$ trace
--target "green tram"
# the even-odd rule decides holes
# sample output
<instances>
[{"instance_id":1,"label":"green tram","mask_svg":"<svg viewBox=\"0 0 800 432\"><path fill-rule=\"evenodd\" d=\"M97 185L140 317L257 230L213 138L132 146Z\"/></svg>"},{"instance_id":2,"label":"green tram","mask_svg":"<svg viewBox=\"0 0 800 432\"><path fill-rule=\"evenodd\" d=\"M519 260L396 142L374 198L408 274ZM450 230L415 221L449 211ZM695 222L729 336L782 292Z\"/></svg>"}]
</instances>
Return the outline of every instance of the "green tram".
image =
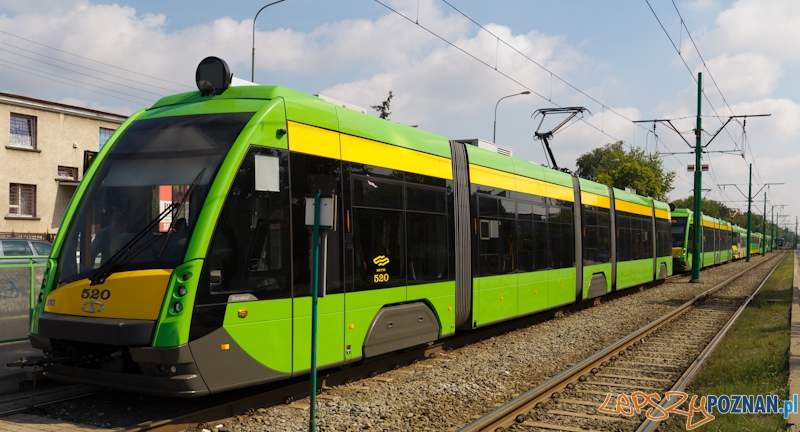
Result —
<instances>
[{"instance_id":1,"label":"green tram","mask_svg":"<svg viewBox=\"0 0 800 432\"><path fill-rule=\"evenodd\" d=\"M745 242L747 235L745 229L722 220L702 214L702 245L701 268L724 263L732 260L743 259L746 255ZM691 270L692 262L694 222L693 211L686 209L673 209L671 223L673 267L676 273ZM761 233L751 233L750 247L751 255L761 254L764 246L762 242L763 237Z\"/></svg>"},{"instance_id":2,"label":"green tram","mask_svg":"<svg viewBox=\"0 0 800 432\"><path fill-rule=\"evenodd\" d=\"M340 366L445 338L455 333L589 299L614 291L663 279L672 274L670 250L670 209L666 204L473 146L366 115L281 86L229 86L231 75L223 61L209 57L198 67L198 91L169 96L132 115L113 135L87 171L70 204L54 244L31 327L30 341L51 359L44 372L53 379L162 395L198 396L309 373L310 367L311 311L311 237L304 218L306 197L317 192L333 197L336 218L322 248L318 363L322 368Z\"/></svg>"}]
</instances>

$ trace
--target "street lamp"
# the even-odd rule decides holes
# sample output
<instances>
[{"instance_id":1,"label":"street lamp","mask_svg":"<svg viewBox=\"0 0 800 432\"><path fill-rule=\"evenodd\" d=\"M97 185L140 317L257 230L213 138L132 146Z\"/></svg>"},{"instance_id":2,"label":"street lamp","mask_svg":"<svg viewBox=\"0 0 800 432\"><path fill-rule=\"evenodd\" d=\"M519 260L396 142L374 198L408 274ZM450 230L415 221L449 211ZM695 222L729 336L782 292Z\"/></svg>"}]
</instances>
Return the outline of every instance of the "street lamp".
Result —
<instances>
[{"instance_id":1,"label":"street lamp","mask_svg":"<svg viewBox=\"0 0 800 432\"><path fill-rule=\"evenodd\" d=\"M262 7L257 13L254 18L253 25L253 34L252 49L251 72L251 82L255 82L254 77L254 68L255 48L254 44L255 40L255 30L256 20L261 11L266 8L275 4L285 1L286 0L279 0L274 2L273 2Z\"/></svg>"},{"instance_id":2,"label":"street lamp","mask_svg":"<svg viewBox=\"0 0 800 432\"><path fill-rule=\"evenodd\" d=\"M507 98L519 95L527 95L531 93L530 91L525 91L520 93L514 94L507 96L504 97L499 100L498 101L495 108L494 119L493 141L491 142L495 143L496 139L496 124L497 108L499 104L499 102L506 98Z\"/></svg>"}]
</instances>

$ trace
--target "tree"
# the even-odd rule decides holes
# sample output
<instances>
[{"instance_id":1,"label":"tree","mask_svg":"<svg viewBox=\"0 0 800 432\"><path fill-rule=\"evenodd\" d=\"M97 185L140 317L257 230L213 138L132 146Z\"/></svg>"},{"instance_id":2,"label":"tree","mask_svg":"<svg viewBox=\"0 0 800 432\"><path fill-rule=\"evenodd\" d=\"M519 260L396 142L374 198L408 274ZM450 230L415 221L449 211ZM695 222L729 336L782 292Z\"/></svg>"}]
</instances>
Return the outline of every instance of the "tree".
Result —
<instances>
[{"instance_id":1,"label":"tree","mask_svg":"<svg viewBox=\"0 0 800 432\"><path fill-rule=\"evenodd\" d=\"M379 105L371 106L371 108L379 112L379 117L382 119L389 120L390 113L390 102L393 97L393 93L390 89L387 99L380 104Z\"/></svg>"},{"instance_id":2,"label":"tree","mask_svg":"<svg viewBox=\"0 0 800 432\"><path fill-rule=\"evenodd\" d=\"M623 146L623 141L618 141L593 150L580 156L576 161L577 169L575 175L621 189L628 187L635 189L637 194L651 197L663 201L668 199L667 194L673 189L672 185L675 175L675 171L667 171L663 168L661 159L657 155L647 154L641 147L634 147L626 152Z\"/></svg>"}]
</instances>

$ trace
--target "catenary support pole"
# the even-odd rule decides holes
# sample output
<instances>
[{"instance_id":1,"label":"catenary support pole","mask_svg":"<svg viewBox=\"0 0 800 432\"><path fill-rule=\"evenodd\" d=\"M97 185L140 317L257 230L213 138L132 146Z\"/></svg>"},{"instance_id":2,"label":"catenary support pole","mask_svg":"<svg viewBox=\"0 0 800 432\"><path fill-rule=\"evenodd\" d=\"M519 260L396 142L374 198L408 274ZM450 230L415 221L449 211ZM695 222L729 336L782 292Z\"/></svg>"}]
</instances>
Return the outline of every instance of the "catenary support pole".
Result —
<instances>
[{"instance_id":1,"label":"catenary support pole","mask_svg":"<svg viewBox=\"0 0 800 432\"><path fill-rule=\"evenodd\" d=\"M765 191L764 196L764 203L762 223L762 231L761 252L762 256L766 255L766 227L767 219L766 210L767 194Z\"/></svg>"},{"instance_id":2,"label":"catenary support pole","mask_svg":"<svg viewBox=\"0 0 800 432\"><path fill-rule=\"evenodd\" d=\"M749 166L749 178L748 201L747 228L747 238L746 243L747 247L746 254L746 262L750 262L751 259L750 242L752 227L752 213L751 209L752 199L752 162Z\"/></svg>"},{"instance_id":3,"label":"catenary support pole","mask_svg":"<svg viewBox=\"0 0 800 432\"><path fill-rule=\"evenodd\" d=\"M691 282L700 282L701 253L702 249L701 241L702 239L702 147L701 143L702 131L701 105L702 97L702 72L698 72L698 78L697 117L695 135L696 135L695 154L696 158L694 178L694 237L692 264L692 275Z\"/></svg>"}]
</instances>

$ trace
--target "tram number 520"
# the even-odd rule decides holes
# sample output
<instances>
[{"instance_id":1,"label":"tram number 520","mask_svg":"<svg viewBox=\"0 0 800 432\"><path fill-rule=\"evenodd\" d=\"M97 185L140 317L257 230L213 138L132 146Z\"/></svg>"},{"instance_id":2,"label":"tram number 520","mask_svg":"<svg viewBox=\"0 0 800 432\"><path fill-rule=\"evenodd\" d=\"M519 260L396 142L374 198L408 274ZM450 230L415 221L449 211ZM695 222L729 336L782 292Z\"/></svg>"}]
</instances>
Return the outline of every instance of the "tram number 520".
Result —
<instances>
[{"instance_id":1,"label":"tram number 520","mask_svg":"<svg viewBox=\"0 0 800 432\"><path fill-rule=\"evenodd\" d=\"M388 282L389 280L389 274L385 273L374 274L374 281L375 283L379 283Z\"/></svg>"},{"instance_id":2,"label":"tram number 520","mask_svg":"<svg viewBox=\"0 0 800 432\"><path fill-rule=\"evenodd\" d=\"M83 289L81 294L81 298L86 299L100 299L107 300L111 294L109 290L90 289L86 288L88 289Z\"/></svg>"}]
</instances>

